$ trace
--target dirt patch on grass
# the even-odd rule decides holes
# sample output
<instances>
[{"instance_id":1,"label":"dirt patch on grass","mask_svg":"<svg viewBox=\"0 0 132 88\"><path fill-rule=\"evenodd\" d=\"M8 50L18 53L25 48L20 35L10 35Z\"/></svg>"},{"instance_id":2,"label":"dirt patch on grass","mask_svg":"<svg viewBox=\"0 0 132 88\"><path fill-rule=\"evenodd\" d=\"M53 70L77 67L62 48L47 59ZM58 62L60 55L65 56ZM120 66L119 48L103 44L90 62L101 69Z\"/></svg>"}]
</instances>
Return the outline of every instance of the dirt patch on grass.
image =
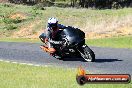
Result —
<instances>
[{"instance_id":1,"label":"dirt patch on grass","mask_svg":"<svg viewBox=\"0 0 132 88\"><path fill-rule=\"evenodd\" d=\"M35 20L32 22L26 25L21 27L19 30L19 31L14 32L12 36L14 38L33 38L33 35L37 35L35 36L34 37L34 38L38 38L37 34L38 32L34 34L33 32L33 28L40 23L40 20L36 20L38 19Z\"/></svg>"},{"instance_id":2,"label":"dirt patch on grass","mask_svg":"<svg viewBox=\"0 0 132 88\"><path fill-rule=\"evenodd\" d=\"M27 14L21 12L17 12L15 13L11 13L13 14L9 15L9 18L13 19L17 19L24 20L28 18Z\"/></svg>"},{"instance_id":3,"label":"dirt patch on grass","mask_svg":"<svg viewBox=\"0 0 132 88\"><path fill-rule=\"evenodd\" d=\"M38 38L40 34L42 34L44 31L44 29L41 29L41 30L37 32L31 36L29 37L32 38Z\"/></svg>"},{"instance_id":4,"label":"dirt patch on grass","mask_svg":"<svg viewBox=\"0 0 132 88\"><path fill-rule=\"evenodd\" d=\"M0 0L0 3L4 3L9 1L8 0Z\"/></svg>"}]
</instances>

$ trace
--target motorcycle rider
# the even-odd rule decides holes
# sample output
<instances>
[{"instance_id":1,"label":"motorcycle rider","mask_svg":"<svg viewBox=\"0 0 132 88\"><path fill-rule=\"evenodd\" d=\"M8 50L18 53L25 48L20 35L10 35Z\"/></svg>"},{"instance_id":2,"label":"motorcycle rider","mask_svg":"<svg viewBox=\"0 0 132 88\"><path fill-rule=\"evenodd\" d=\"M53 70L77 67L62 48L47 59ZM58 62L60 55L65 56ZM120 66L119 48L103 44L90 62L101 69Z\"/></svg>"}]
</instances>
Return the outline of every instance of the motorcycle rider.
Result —
<instances>
[{"instance_id":1,"label":"motorcycle rider","mask_svg":"<svg viewBox=\"0 0 132 88\"><path fill-rule=\"evenodd\" d=\"M52 17L53 18L50 18L49 17L47 26L46 30L46 34L44 33L42 33L39 37L42 42L47 44L48 46L47 47L43 46L40 46L41 49L43 49L51 54L54 54L56 50L55 51L54 45L57 44L63 44L61 43L63 42L58 40L58 36L61 31L61 30L66 28L67 27L63 25L58 23L58 20L56 18ZM60 58L57 54L56 57L56 58Z\"/></svg>"}]
</instances>

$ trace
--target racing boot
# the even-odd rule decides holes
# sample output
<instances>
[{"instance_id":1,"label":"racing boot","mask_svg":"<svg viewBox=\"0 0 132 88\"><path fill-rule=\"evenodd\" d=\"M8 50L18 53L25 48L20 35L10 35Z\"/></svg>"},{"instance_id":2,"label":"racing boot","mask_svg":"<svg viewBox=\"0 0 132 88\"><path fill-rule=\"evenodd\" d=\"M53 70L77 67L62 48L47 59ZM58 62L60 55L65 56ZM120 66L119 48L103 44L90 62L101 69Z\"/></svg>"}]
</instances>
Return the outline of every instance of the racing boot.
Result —
<instances>
[{"instance_id":1,"label":"racing boot","mask_svg":"<svg viewBox=\"0 0 132 88\"><path fill-rule=\"evenodd\" d=\"M44 51L49 52L51 54L55 53L56 50L53 48L48 48L47 46L41 45L40 48Z\"/></svg>"},{"instance_id":2,"label":"racing boot","mask_svg":"<svg viewBox=\"0 0 132 88\"><path fill-rule=\"evenodd\" d=\"M56 51L54 48L48 48L50 54L54 54Z\"/></svg>"},{"instance_id":3,"label":"racing boot","mask_svg":"<svg viewBox=\"0 0 132 88\"><path fill-rule=\"evenodd\" d=\"M57 51L53 48L49 48L45 46L41 45L43 46L40 46L40 47L42 50L47 52L51 54L50 55L56 58L56 59L60 59L61 60L63 58L55 53Z\"/></svg>"}]
</instances>

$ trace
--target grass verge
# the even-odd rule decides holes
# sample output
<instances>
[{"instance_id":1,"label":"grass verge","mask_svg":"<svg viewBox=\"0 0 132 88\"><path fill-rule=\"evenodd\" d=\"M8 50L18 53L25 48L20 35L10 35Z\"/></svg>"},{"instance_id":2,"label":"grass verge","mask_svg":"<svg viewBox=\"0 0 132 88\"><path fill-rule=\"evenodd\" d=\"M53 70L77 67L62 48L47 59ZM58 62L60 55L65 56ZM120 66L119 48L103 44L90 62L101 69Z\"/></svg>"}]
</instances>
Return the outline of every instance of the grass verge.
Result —
<instances>
[{"instance_id":1,"label":"grass verge","mask_svg":"<svg viewBox=\"0 0 132 88\"><path fill-rule=\"evenodd\" d=\"M16 64L3 62L0 62L0 85L1 83L0 88L81 88L79 87L84 88L131 88L132 86L131 82L130 84L87 84L83 86L79 86L76 82L76 78L75 78L77 73L76 69L72 69L68 68L67 69L56 67L37 67L25 65Z\"/></svg>"},{"instance_id":2,"label":"grass verge","mask_svg":"<svg viewBox=\"0 0 132 88\"><path fill-rule=\"evenodd\" d=\"M23 42L36 43L40 43L42 42L38 39L25 38L0 38L0 41L3 42Z\"/></svg>"},{"instance_id":3,"label":"grass verge","mask_svg":"<svg viewBox=\"0 0 132 88\"><path fill-rule=\"evenodd\" d=\"M132 48L132 36L126 36L124 37L115 37L109 38L95 39L90 39L86 40L86 44L90 45L91 46L107 47L120 48ZM36 43L40 43L42 42L38 39L23 38L0 38L0 41L7 42L25 42Z\"/></svg>"},{"instance_id":4,"label":"grass verge","mask_svg":"<svg viewBox=\"0 0 132 88\"><path fill-rule=\"evenodd\" d=\"M115 37L109 38L95 39L91 39L86 41L87 44L93 46L106 47L120 48L132 48L132 36L127 36L123 37Z\"/></svg>"}]
</instances>

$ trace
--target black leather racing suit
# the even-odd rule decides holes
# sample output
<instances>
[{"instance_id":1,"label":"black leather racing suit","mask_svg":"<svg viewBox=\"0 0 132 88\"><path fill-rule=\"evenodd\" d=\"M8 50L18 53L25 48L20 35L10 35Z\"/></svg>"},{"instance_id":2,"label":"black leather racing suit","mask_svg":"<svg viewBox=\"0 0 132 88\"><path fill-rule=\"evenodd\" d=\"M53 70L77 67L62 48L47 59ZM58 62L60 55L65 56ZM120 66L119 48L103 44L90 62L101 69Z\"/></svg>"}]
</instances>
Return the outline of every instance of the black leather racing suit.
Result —
<instances>
[{"instance_id":1,"label":"black leather racing suit","mask_svg":"<svg viewBox=\"0 0 132 88\"><path fill-rule=\"evenodd\" d=\"M63 42L58 40L59 38L58 37L60 36L58 36L62 30L63 29L65 29L67 27L61 24L58 24L57 26L57 30L56 31L52 31L50 27L49 28L49 24L46 29L46 33L42 33L39 37L42 42L44 42L44 39L47 38L48 40L47 44L49 48L53 48L54 43L55 44L59 44Z\"/></svg>"}]
</instances>

